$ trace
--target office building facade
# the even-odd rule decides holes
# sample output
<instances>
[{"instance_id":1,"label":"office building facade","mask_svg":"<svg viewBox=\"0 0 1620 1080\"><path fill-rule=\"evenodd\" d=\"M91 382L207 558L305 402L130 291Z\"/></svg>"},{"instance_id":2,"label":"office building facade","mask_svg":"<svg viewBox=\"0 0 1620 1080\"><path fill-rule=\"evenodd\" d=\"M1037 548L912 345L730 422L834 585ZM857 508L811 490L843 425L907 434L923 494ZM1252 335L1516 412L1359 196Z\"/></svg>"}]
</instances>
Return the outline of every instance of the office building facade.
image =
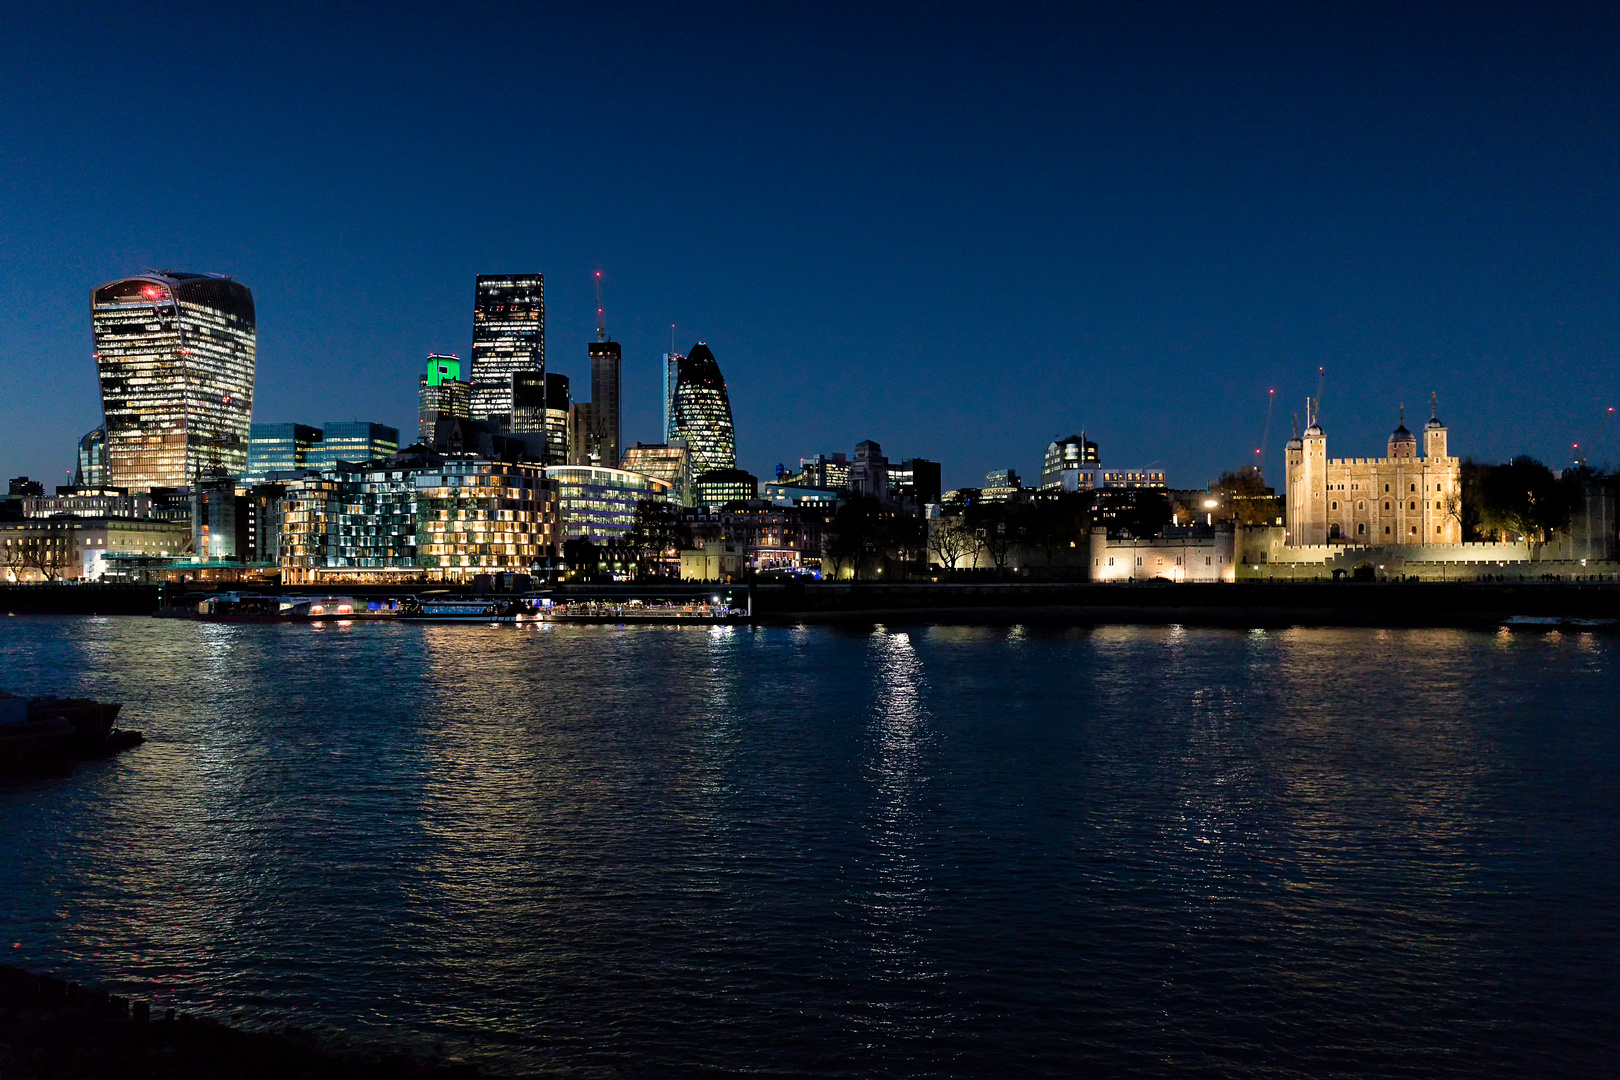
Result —
<instances>
[{"instance_id":1,"label":"office building facade","mask_svg":"<svg viewBox=\"0 0 1620 1080\"><path fill-rule=\"evenodd\" d=\"M733 418L726 386L714 355L706 345L700 342L680 361L675 400L676 437L685 443L691 453L693 473L697 475L718 470L736 469L736 456Z\"/></svg>"},{"instance_id":2,"label":"office building facade","mask_svg":"<svg viewBox=\"0 0 1620 1080\"><path fill-rule=\"evenodd\" d=\"M543 274L478 275L475 286L474 329L470 368L471 393L470 416L474 419L504 422L511 412L512 375L519 372L545 372L545 319Z\"/></svg>"},{"instance_id":3,"label":"office building facade","mask_svg":"<svg viewBox=\"0 0 1620 1080\"><path fill-rule=\"evenodd\" d=\"M256 318L252 294L244 285L225 277L171 271L122 279L96 288L91 294L91 319L106 438L108 484L143 491L156 486L181 487L210 474L242 475L247 465L256 360Z\"/></svg>"},{"instance_id":4,"label":"office building facade","mask_svg":"<svg viewBox=\"0 0 1620 1080\"><path fill-rule=\"evenodd\" d=\"M573 430L571 418L571 392L569 376L558 373L547 372L546 376L545 459L546 464L566 465L573 462Z\"/></svg>"},{"instance_id":5,"label":"office building facade","mask_svg":"<svg viewBox=\"0 0 1620 1080\"><path fill-rule=\"evenodd\" d=\"M661 480L671 485L671 500L682 506L690 506L692 502L692 478L690 452L678 440L673 444L651 444L637 443L627 449L619 466L622 470Z\"/></svg>"},{"instance_id":6,"label":"office building facade","mask_svg":"<svg viewBox=\"0 0 1620 1080\"><path fill-rule=\"evenodd\" d=\"M732 502L752 500L758 498L758 482L756 477L746 471L737 469L722 469L707 472L696 477L693 483L695 505L699 507L722 507Z\"/></svg>"},{"instance_id":7,"label":"office building facade","mask_svg":"<svg viewBox=\"0 0 1620 1080\"><path fill-rule=\"evenodd\" d=\"M399 429L386 425L368 422L351 421L347 422L328 422L324 426L320 445L310 451L311 468L333 468L340 462L361 463L389 457L399 450Z\"/></svg>"},{"instance_id":8,"label":"office building facade","mask_svg":"<svg viewBox=\"0 0 1620 1080\"><path fill-rule=\"evenodd\" d=\"M1085 469L1093 469L1101 465L1097 443L1087 440L1082 432L1049 443L1044 456L1040 487L1046 490L1077 490L1072 477L1066 478L1064 473Z\"/></svg>"},{"instance_id":9,"label":"office building facade","mask_svg":"<svg viewBox=\"0 0 1620 1080\"><path fill-rule=\"evenodd\" d=\"M586 466L561 466L547 469L547 476L556 485L560 544L575 538L587 539L594 543L622 540L634 528L637 503L644 499L669 500L671 485L661 480L617 469Z\"/></svg>"},{"instance_id":10,"label":"office building facade","mask_svg":"<svg viewBox=\"0 0 1620 1080\"><path fill-rule=\"evenodd\" d=\"M294 423L253 424L251 428L249 458L244 480L250 483L261 483L272 473L294 471L318 467L318 457L313 456L322 443L323 433L318 427Z\"/></svg>"}]
</instances>

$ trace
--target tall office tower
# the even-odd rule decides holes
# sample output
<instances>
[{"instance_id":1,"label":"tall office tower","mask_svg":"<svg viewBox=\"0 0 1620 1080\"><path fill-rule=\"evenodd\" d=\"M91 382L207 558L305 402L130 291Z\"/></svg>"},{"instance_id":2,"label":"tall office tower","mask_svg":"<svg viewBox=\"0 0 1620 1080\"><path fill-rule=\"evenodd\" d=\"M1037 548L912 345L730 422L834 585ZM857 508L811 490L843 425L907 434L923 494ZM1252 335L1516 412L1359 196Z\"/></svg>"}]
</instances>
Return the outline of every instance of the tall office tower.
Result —
<instances>
[{"instance_id":1,"label":"tall office tower","mask_svg":"<svg viewBox=\"0 0 1620 1080\"><path fill-rule=\"evenodd\" d=\"M329 422L324 425L321 445L310 452L310 468L331 468L339 462L363 463L391 456L398 451L398 429L382 424L354 421L350 422Z\"/></svg>"},{"instance_id":2,"label":"tall office tower","mask_svg":"<svg viewBox=\"0 0 1620 1080\"><path fill-rule=\"evenodd\" d=\"M546 393L545 418L545 463L562 465L572 463L572 426L570 420L570 382L568 376L558 373L547 372L545 378Z\"/></svg>"},{"instance_id":3,"label":"tall office tower","mask_svg":"<svg viewBox=\"0 0 1620 1080\"><path fill-rule=\"evenodd\" d=\"M601 298L601 275L599 271L596 276L598 304L598 321L597 340L589 344L588 349L591 371L591 398L588 416L593 451L604 467L617 467L622 445L621 381L622 371L621 349L618 343L607 340Z\"/></svg>"},{"instance_id":4,"label":"tall office tower","mask_svg":"<svg viewBox=\"0 0 1620 1080\"><path fill-rule=\"evenodd\" d=\"M79 439L78 458L74 481L74 486L100 488L108 485L105 426L99 426Z\"/></svg>"},{"instance_id":5,"label":"tall office tower","mask_svg":"<svg viewBox=\"0 0 1620 1080\"><path fill-rule=\"evenodd\" d=\"M726 386L713 354L704 343L698 342L680 362L674 404L676 435L690 450L693 476L716 470L736 468L734 425Z\"/></svg>"},{"instance_id":6,"label":"tall office tower","mask_svg":"<svg viewBox=\"0 0 1620 1080\"><path fill-rule=\"evenodd\" d=\"M431 448L451 435L444 425L454 426L457 421L466 420L469 416L471 385L461 379L461 360L453 354L429 354L424 371L419 378L419 441Z\"/></svg>"},{"instance_id":7,"label":"tall office tower","mask_svg":"<svg viewBox=\"0 0 1620 1080\"><path fill-rule=\"evenodd\" d=\"M511 376L518 371L545 372L543 274L521 275L481 275L476 278L473 343L470 364L471 399L469 415L476 420L498 420L511 414Z\"/></svg>"},{"instance_id":8,"label":"tall office tower","mask_svg":"<svg viewBox=\"0 0 1620 1080\"><path fill-rule=\"evenodd\" d=\"M96 288L91 295L92 330L103 406L109 483L136 491L188 485L207 473L240 476L246 467L256 358L256 317L251 291L231 278L213 275L169 271L122 279Z\"/></svg>"},{"instance_id":9,"label":"tall office tower","mask_svg":"<svg viewBox=\"0 0 1620 1080\"><path fill-rule=\"evenodd\" d=\"M663 357L663 403L664 439L666 444L677 438L675 427L674 404L674 396L678 384L679 364L683 357L672 350Z\"/></svg>"},{"instance_id":10,"label":"tall office tower","mask_svg":"<svg viewBox=\"0 0 1620 1080\"><path fill-rule=\"evenodd\" d=\"M312 426L294 423L252 424L248 465L243 479L251 483L264 483L271 473L296 471L316 467L316 451L321 445L323 436L321 430Z\"/></svg>"}]
</instances>

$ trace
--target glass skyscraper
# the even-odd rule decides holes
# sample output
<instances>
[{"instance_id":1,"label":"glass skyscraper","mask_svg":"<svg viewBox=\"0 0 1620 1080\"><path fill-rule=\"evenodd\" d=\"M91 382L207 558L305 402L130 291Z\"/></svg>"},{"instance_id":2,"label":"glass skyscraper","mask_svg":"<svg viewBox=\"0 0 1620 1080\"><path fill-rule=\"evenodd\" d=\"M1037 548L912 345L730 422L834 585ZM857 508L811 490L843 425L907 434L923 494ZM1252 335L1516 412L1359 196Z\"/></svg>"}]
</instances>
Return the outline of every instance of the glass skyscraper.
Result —
<instances>
[{"instance_id":1,"label":"glass skyscraper","mask_svg":"<svg viewBox=\"0 0 1620 1080\"><path fill-rule=\"evenodd\" d=\"M244 479L251 483L262 483L273 472L295 471L316 467L317 457L313 452L321 446L323 436L321 430L312 426L294 423L252 424L249 457Z\"/></svg>"},{"instance_id":2,"label":"glass skyscraper","mask_svg":"<svg viewBox=\"0 0 1620 1080\"><path fill-rule=\"evenodd\" d=\"M674 398L678 383L680 361L684 358L679 354L672 351L663 356L663 393L662 397L663 411L663 439L666 444L677 438L674 411Z\"/></svg>"},{"instance_id":3,"label":"glass skyscraper","mask_svg":"<svg viewBox=\"0 0 1620 1080\"><path fill-rule=\"evenodd\" d=\"M398 450L399 429L380 424L354 421L350 422L329 422L324 425L322 440L318 448L310 452L310 467L324 469L333 467L339 462L364 463L394 455Z\"/></svg>"},{"instance_id":4,"label":"glass skyscraper","mask_svg":"<svg viewBox=\"0 0 1620 1080\"><path fill-rule=\"evenodd\" d=\"M520 371L545 372L543 274L523 275L481 275L476 278L473 341L470 362L470 380L473 384L470 416L481 421L510 416L512 375Z\"/></svg>"},{"instance_id":5,"label":"glass skyscraper","mask_svg":"<svg viewBox=\"0 0 1620 1080\"><path fill-rule=\"evenodd\" d=\"M730 470L736 467L735 441L733 419L726 386L715 358L708 347L700 341L679 363L678 382L674 397L675 437L683 440L690 452L692 473L696 476L715 470Z\"/></svg>"},{"instance_id":6,"label":"glass skyscraper","mask_svg":"<svg viewBox=\"0 0 1620 1080\"><path fill-rule=\"evenodd\" d=\"M238 282L222 276L171 271L122 279L96 288L91 295L92 328L106 433L107 483L134 491L185 486L208 474L242 475L247 464L256 358L256 315L251 291Z\"/></svg>"}]
</instances>

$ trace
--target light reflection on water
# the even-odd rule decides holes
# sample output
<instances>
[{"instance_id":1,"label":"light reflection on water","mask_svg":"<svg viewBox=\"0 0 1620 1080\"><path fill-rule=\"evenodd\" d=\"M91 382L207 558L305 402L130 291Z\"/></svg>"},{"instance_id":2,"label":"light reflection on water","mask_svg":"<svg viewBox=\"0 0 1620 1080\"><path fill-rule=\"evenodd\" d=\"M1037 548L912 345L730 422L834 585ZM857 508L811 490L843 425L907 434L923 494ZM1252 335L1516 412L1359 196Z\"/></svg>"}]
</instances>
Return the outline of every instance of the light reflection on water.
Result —
<instances>
[{"instance_id":1,"label":"light reflection on water","mask_svg":"<svg viewBox=\"0 0 1620 1080\"><path fill-rule=\"evenodd\" d=\"M1130 1074L1137 1075L1602 1075L1620 998L1620 823L1613 636L1435 631L883 626L859 630L644 627L245 626L99 618L7 620L0 656L12 690L117 697L149 744L61 779L0 781L0 921L11 960L267 1026L287 1024L455 1047L509 1068L782 1070L840 1075Z\"/></svg>"}]
</instances>

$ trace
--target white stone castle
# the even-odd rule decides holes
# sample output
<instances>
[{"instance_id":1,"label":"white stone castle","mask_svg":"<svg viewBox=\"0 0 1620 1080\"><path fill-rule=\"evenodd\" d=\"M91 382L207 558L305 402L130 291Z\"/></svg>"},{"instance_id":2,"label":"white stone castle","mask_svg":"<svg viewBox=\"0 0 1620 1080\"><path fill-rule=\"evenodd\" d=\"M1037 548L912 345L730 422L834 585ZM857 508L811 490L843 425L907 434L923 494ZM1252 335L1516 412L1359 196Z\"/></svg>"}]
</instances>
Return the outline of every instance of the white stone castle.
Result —
<instances>
[{"instance_id":1,"label":"white stone castle","mask_svg":"<svg viewBox=\"0 0 1620 1080\"><path fill-rule=\"evenodd\" d=\"M1448 455L1447 432L1434 407L1423 431L1423 454L1419 456L1417 439L1402 420L1389 439L1387 457L1328 459L1316 401L1307 399L1307 430L1294 436L1286 445L1286 545L1293 547L1320 545L1452 545L1462 541L1460 459Z\"/></svg>"}]
</instances>

